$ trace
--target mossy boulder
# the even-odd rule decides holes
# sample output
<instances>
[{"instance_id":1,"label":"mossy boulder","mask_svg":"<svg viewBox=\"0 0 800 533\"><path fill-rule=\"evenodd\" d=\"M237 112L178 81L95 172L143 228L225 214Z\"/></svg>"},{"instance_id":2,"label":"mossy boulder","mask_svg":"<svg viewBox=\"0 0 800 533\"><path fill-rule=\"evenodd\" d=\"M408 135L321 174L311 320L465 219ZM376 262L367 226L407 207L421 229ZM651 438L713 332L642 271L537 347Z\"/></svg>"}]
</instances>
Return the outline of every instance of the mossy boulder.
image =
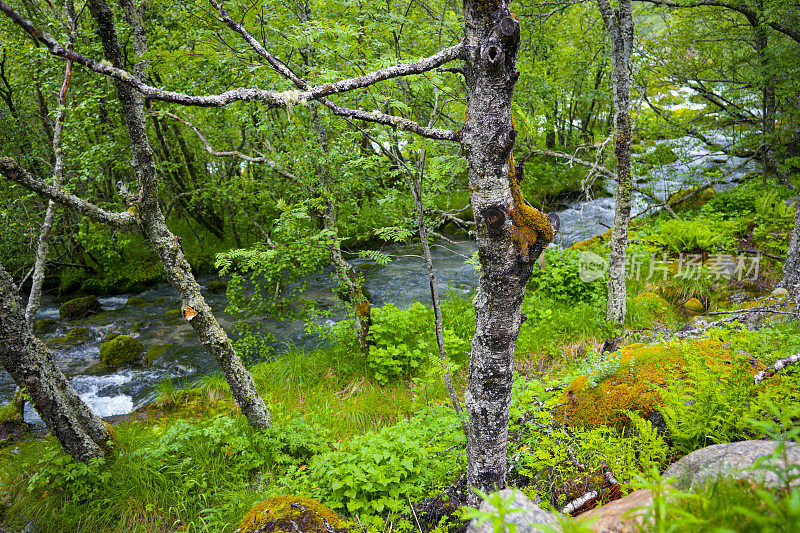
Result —
<instances>
[{"instance_id":1,"label":"mossy boulder","mask_svg":"<svg viewBox=\"0 0 800 533\"><path fill-rule=\"evenodd\" d=\"M284 495L268 499L254 506L244 517L238 529L239 533L335 533L349 531L351 526L345 519L320 503L307 497Z\"/></svg>"},{"instance_id":2,"label":"mossy boulder","mask_svg":"<svg viewBox=\"0 0 800 533\"><path fill-rule=\"evenodd\" d=\"M228 283L227 281L219 279L208 282L207 287L208 291L212 293L219 294L225 293L227 289Z\"/></svg>"},{"instance_id":3,"label":"mossy boulder","mask_svg":"<svg viewBox=\"0 0 800 533\"><path fill-rule=\"evenodd\" d=\"M582 251L595 248L597 246L606 242L610 240L611 230L610 229L605 232L601 234L582 241L577 242L570 247L570 250L577 251Z\"/></svg>"},{"instance_id":4,"label":"mossy boulder","mask_svg":"<svg viewBox=\"0 0 800 533\"><path fill-rule=\"evenodd\" d=\"M47 346L51 348L61 349L71 347L84 342L90 339L90 332L88 328L84 327L78 327L71 330L64 336L57 337L47 341Z\"/></svg>"},{"instance_id":5,"label":"mossy boulder","mask_svg":"<svg viewBox=\"0 0 800 533\"><path fill-rule=\"evenodd\" d=\"M652 421L654 416L658 416L661 400L660 392L670 380L686 378L686 357L689 352L694 357L702 356L706 364L722 377L732 370L731 360L741 357L731 351L731 346L717 338L704 338L687 341L676 341L648 346L641 343L633 344L620 349L612 355L618 362L614 371L602 379L598 379L596 385L591 383L587 375L577 376L564 391L557 403L559 407L553 412L556 422L575 427L591 428L606 425L622 429L629 426L630 421L623 411L630 410ZM753 375L759 369L753 368Z\"/></svg>"},{"instance_id":6,"label":"mossy boulder","mask_svg":"<svg viewBox=\"0 0 800 533\"><path fill-rule=\"evenodd\" d=\"M169 299L165 296L161 296L157 298L154 301L155 304L162 304L164 303Z\"/></svg>"},{"instance_id":7,"label":"mossy boulder","mask_svg":"<svg viewBox=\"0 0 800 533\"><path fill-rule=\"evenodd\" d=\"M163 316L168 318L177 317L181 315L181 310L179 309L173 309L166 311L163 315Z\"/></svg>"},{"instance_id":8,"label":"mossy boulder","mask_svg":"<svg viewBox=\"0 0 800 533\"><path fill-rule=\"evenodd\" d=\"M168 344L156 345L149 348L146 353L142 360L142 365L148 366L153 363L153 361L160 357L170 349L177 345L174 343L166 343Z\"/></svg>"},{"instance_id":9,"label":"mossy boulder","mask_svg":"<svg viewBox=\"0 0 800 533\"><path fill-rule=\"evenodd\" d=\"M658 411L659 399L657 391L665 382L667 377L675 374L677 369L683 366L682 352L679 348L669 345L658 345L650 347L637 343L620 349L610 356L618 359L617 371L595 384L591 383L588 375L577 376L568 386L557 403L561 406L553 413L556 421L570 426L590 428L605 425L623 428L629 424L629 418L621 411L626 410L633 411L645 418Z\"/></svg>"},{"instance_id":10,"label":"mossy boulder","mask_svg":"<svg viewBox=\"0 0 800 533\"><path fill-rule=\"evenodd\" d=\"M39 333L43 332L52 331L57 325L57 320L52 318L44 318L44 319L35 320L33 328L35 333Z\"/></svg>"},{"instance_id":11,"label":"mossy boulder","mask_svg":"<svg viewBox=\"0 0 800 533\"><path fill-rule=\"evenodd\" d=\"M716 194L713 188L710 187L699 190L699 187L693 187L691 188L683 188L671 195L668 199L669 203L672 204L674 210L678 211L683 210L692 210L697 209L713 198Z\"/></svg>"},{"instance_id":12,"label":"mossy boulder","mask_svg":"<svg viewBox=\"0 0 800 533\"><path fill-rule=\"evenodd\" d=\"M666 311L671 307L670 303L665 299L659 295L653 292L645 292L634 297L634 301L645 305L656 310Z\"/></svg>"},{"instance_id":13,"label":"mossy boulder","mask_svg":"<svg viewBox=\"0 0 800 533\"><path fill-rule=\"evenodd\" d=\"M139 296L132 296L127 300L125 305L130 306L140 306L145 305L148 303L143 297Z\"/></svg>"},{"instance_id":14,"label":"mossy boulder","mask_svg":"<svg viewBox=\"0 0 800 533\"><path fill-rule=\"evenodd\" d=\"M102 307L96 296L86 296L67 301L60 306L59 314L62 319L69 320L75 320L87 317L100 311L102 311Z\"/></svg>"},{"instance_id":15,"label":"mossy boulder","mask_svg":"<svg viewBox=\"0 0 800 533\"><path fill-rule=\"evenodd\" d=\"M142 321L135 321L133 327L133 329L134 333L138 333L145 325L146 324Z\"/></svg>"},{"instance_id":16,"label":"mossy boulder","mask_svg":"<svg viewBox=\"0 0 800 533\"><path fill-rule=\"evenodd\" d=\"M692 297L682 305L687 310L693 313L702 313L705 309L703 304L698 298Z\"/></svg>"},{"instance_id":17,"label":"mossy boulder","mask_svg":"<svg viewBox=\"0 0 800 533\"><path fill-rule=\"evenodd\" d=\"M144 348L141 342L126 335L118 335L100 345L100 359L101 363L107 366L119 366L136 362L138 361Z\"/></svg>"}]
</instances>

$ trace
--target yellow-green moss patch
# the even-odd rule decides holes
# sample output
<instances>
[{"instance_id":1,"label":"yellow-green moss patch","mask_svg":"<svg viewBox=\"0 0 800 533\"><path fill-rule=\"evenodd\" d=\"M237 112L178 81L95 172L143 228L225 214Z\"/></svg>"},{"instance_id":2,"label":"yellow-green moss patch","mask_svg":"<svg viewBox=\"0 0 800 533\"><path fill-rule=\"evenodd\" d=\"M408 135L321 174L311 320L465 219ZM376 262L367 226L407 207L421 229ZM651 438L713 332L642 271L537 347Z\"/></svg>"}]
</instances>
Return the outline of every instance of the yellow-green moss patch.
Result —
<instances>
[{"instance_id":1,"label":"yellow-green moss patch","mask_svg":"<svg viewBox=\"0 0 800 533\"><path fill-rule=\"evenodd\" d=\"M306 497L289 495L283 495L268 499L256 505L244 517L239 528L239 533L331 533L349 531L348 522L333 511L316 501Z\"/></svg>"}]
</instances>

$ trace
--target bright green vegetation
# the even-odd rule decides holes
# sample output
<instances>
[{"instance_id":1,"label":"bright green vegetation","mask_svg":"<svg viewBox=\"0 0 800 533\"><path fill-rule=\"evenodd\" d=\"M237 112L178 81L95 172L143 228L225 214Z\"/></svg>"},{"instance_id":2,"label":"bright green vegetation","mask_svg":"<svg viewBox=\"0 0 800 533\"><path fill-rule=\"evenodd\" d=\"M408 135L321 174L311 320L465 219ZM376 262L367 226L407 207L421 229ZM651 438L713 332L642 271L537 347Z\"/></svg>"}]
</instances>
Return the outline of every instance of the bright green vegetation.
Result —
<instances>
[{"instance_id":1,"label":"bright green vegetation","mask_svg":"<svg viewBox=\"0 0 800 533\"><path fill-rule=\"evenodd\" d=\"M186 390L163 382L160 399L147 408L148 419L115 426L113 455L87 464L76 463L62 453L52 438L22 441L0 451L0 516L7 524L21 525L31 516L39 517L41 530L154 531L231 531L255 502L283 494L307 495L377 531L390 519L402 530L411 530L412 522L395 518L412 502L438 494L457 478L465 464L463 432L445 397L432 334L432 312L421 303L402 310L391 305L373 310L372 355L359 355L349 320L329 333L329 346L310 351L292 350L251 368L259 391L268 403L276 423L270 431L255 433L237 412L220 375L211 374ZM517 350L517 376L511 413L510 482L542 498L543 505L557 508L600 480L607 465L628 492L640 480L655 484L660 470L677 457L708 444L746 439L764 433L777 404L783 410L800 406L800 372L791 367L758 387L752 383L752 359L768 365L800 344L800 324L780 319L757 331L719 328L700 340L662 342L657 333L643 344L634 336L616 353L595 355L601 340L612 332L600 317L605 304L605 283L580 281L576 252L551 250L546 255L547 268L534 274L522 309L529 317L522 325ZM667 505L668 512L716 524L759 523L794 513L796 493L769 492L774 503L748 517L727 505L742 489L731 483ZM632 283L627 328L649 329L678 324L680 296L666 283ZM468 350L473 318L469 299L451 298L444 301L445 331L457 387L462 395L466 380L464 352ZM697 295L716 305L727 302L713 283ZM633 383L658 392L620 396L619 383ZM659 434L646 419L656 407L665 417L666 431ZM661 239L658 217L640 232ZM591 402L596 395L618 402L604 411ZM581 404L594 418L581 421ZM579 405L570 411L569 396Z\"/></svg>"}]
</instances>

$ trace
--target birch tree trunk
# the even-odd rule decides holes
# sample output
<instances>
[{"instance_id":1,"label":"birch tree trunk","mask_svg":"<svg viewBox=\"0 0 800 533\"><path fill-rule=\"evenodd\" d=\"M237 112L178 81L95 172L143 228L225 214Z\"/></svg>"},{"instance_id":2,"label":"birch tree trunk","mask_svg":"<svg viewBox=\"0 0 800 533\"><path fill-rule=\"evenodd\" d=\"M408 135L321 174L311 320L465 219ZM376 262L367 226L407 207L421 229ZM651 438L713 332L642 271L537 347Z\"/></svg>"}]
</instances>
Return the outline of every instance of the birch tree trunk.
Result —
<instances>
[{"instance_id":1,"label":"birch tree trunk","mask_svg":"<svg viewBox=\"0 0 800 533\"><path fill-rule=\"evenodd\" d=\"M165 268L168 280L181 296L184 314L205 348L214 358L220 367L237 404L251 425L259 430L271 427L271 418L264 402L257 393L253 379L234 350L229 338L217 321L205 300L182 250L179 239L169 231L158 201L158 188L159 178L147 132L143 96L124 83L114 79L114 86L121 105L130 140L132 152L132 166L138 182L139 194L135 206L139 214L143 231L150 241ZM103 48L105 59L115 67L124 68L117 37L113 11L105 0L89 0L89 9L98 26L98 32ZM148 58L147 37L142 13L132 0L120 0L126 20L130 24L135 53L141 58ZM135 75L141 80L145 79L148 59L141 59L135 65ZM197 314L186 313L189 308Z\"/></svg>"},{"instance_id":2,"label":"birch tree trunk","mask_svg":"<svg viewBox=\"0 0 800 533\"><path fill-rule=\"evenodd\" d=\"M56 366L44 344L33 336L25 321L24 309L13 281L1 264L0 266L0 353L0 362L18 386L27 390L38 413L66 452L78 460L85 461L105 454L105 446L112 440L105 424L95 416L80 399L63 374Z\"/></svg>"},{"instance_id":3,"label":"birch tree trunk","mask_svg":"<svg viewBox=\"0 0 800 533\"><path fill-rule=\"evenodd\" d=\"M49 248L49 240L57 207L55 201L49 200L45 218L42 225L38 243L31 288L25 312L25 317L28 328L32 328L41 300L41 294ZM54 154L53 186L57 188L61 187L63 177L64 161L62 142L63 127L66 114L66 94L70 83L72 72L72 62L68 60L64 79L59 96L59 103L54 130L52 143ZM68 13L69 21L72 22L72 16Z\"/></svg>"},{"instance_id":4,"label":"birch tree trunk","mask_svg":"<svg viewBox=\"0 0 800 533\"><path fill-rule=\"evenodd\" d=\"M610 255L607 312L606 319L620 326L624 322L626 311L625 259L631 210L632 177L631 172L631 128L630 105L630 80L629 67L634 33L631 0L619 0L619 9L612 9L609 0L596 0L610 39L612 50L612 81L614 97L614 109L615 151L617 162L617 183L615 199L615 213L610 242Z\"/></svg>"},{"instance_id":5,"label":"birch tree trunk","mask_svg":"<svg viewBox=\"0 0 800 533\"><path fill-rule=\"evenodd\" d=\"M474 300L476 323L470 363L470 382L464 399L468 413L467 472L469 486L487 492L505 487L507 470L506 454L514 352L521 322L521 309L525 288L536 259L553 237L553 231L545 215L525 204L516 178L511 151L516 137L512 121L512 95L519 73L515 67L520 38L519 24L512 15L507 0L464 0L465 29L465 75L468 108L461 138L467 161L471 205L475 214L481 269L477 295ZM470 490L467 503L477 506L480 498Z\"/></svg>"},{"instance_id":6,"label":"birch tree trunk","mask_svg":"<svg viewBox=\"0 0 800 533\"><path fill-rule=\"evenodd\" d=\"M779 286L794 291L800 290L800 202L795 202L796 214L795 224L791 236L787 255L787 259L784 265L782 276Z\"/></svg>"}]
</instances>

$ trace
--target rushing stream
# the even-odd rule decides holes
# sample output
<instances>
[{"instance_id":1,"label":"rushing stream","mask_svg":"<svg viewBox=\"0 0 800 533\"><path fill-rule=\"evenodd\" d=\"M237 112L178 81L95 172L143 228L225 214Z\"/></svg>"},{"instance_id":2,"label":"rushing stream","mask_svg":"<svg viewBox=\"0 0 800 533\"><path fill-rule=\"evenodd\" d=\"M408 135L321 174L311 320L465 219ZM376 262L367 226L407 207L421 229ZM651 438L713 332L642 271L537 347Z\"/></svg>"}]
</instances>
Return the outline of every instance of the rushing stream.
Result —
<instances>
[{"instance_id":1,"label":"rushing stream","mask_svg":"<svg viewBox=\"0 0 800 533\"><path fill-rule=\"evenodd\" d=\"M56 328L40 335L44 340L63 335L73 327L84 326L91 331L90 339L71 348L52 351L57 363L71 379L73 386L98 415L105 416L127 413L155 399L159 383L168 379L181 383L190 383L203 375L217 370L214 360L200 345L189 325L178 316L167 317L163 313L180 307L180 301L175 291L165 283L140 293L99 298L104 311L88 318L68 323L59 319L58 306L51 298L44 296L37 318L53 318L58 320ZM396 257L388 265L380 266L361 258L352 262L364 275L373 305L378 306L391 302L404 306L416 301L429 302L427 274L417 245L391 245L382 250ZM660 167L656 182L648 184L659 198L665 198L679 189L703 168L712 163L731 171L743 162L735 158L727 159L723 154L710 152L692 139L681 139L679 162ZM614 198L604 197L573 202L558 212L561 219L561 231L555 242L564 247L608 230L613 220ZM476 250L475 242L465 241L455 245L441 241L432 250L441 292L456 291L463 295L471 295L477 284L477 274L464 260ZM149 366L127 366L111 369L99 365L99 347L103 338L111 332L137 336L146 349L156 345L172 345ZM318 342L316 337L305 332L303 320L288 321L263 321L262 327L273 334L278 348L285 345L308 346ZM305 296L318 302L323 308L335 305L333 276L330 268L308 277ZM225 313L226 299L224 295L203 291L223 328L231 332L235 318ZM14 391L14 383L5 371L0 370L0 403L10 401ZM753 168L744 166L731 173L717 190L729 188ZM651 203L638 194L634 194L633 214L643 211ZM40 422L36 412L26 403L26 421ZM146 304L125 305L130 296L141 296ZM199 279L202 285L215 278L208 275ZM727 141L720 133L714 140ZM136 322L142 322L134 333Z\"/></svg>"}]
</instances>

